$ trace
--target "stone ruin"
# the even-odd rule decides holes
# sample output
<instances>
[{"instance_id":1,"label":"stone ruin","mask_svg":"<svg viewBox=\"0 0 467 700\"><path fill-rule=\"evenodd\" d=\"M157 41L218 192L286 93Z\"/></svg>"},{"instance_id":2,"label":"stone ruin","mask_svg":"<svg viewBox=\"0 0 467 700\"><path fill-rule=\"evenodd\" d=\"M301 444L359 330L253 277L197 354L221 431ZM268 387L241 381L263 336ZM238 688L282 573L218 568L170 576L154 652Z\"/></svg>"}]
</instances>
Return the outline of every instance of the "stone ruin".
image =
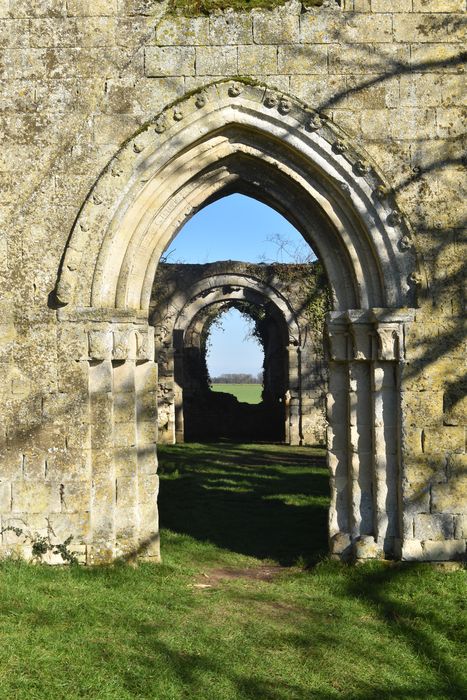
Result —
<instances>
[{"instance_id":1,"label":"stone ruin","mask_svg":"<svg viewBox=\"0 0 467 700\"><path fill-rule=\"evenodd\" d=\"M465 17L465 0L328 0L319 6L292 1L273 10L223 11L196 17L168 14L168 2L157 0L1 0L0 7L2 46L2 111L0 273L0 442L1 555L31 557L30 542L9 528L17 527L61 543L68 538L80 562L105 563L120 557L159 559L157 444L158 371L150 313L153 284L160 257L186 220L203 206L234 191L256 197L285 215L316 251L326 271L333 299L325 330L328 357L327 450L330 479L329 546L333 557L391 557L404 560L450 560L465 557L467 482L465 447L464 220L462 76Z\"/></svg>"},{"instance_id":2,"label":"stone ruin","mask_svg":"<svg viewBox=\"0 0 467 700\"><path fill-rule=\"evenodd\" d=\"M222 438L255 441L285 442L292 445L325 444L325 412L326 370L323 358L323 328L324 314L328 307L324 275L317 264L254 264L226 261L204 265L160 264L152 293L149 318L155 329L155 355L158 366L158 442L170 444L186 440L205 441ZM211 323L225 310L233 307L253 318L264 351L263 384L263 402L257 406L240 405L233 396L210 391L206 360L206 341Z\"/></svg>"}]
</instances>

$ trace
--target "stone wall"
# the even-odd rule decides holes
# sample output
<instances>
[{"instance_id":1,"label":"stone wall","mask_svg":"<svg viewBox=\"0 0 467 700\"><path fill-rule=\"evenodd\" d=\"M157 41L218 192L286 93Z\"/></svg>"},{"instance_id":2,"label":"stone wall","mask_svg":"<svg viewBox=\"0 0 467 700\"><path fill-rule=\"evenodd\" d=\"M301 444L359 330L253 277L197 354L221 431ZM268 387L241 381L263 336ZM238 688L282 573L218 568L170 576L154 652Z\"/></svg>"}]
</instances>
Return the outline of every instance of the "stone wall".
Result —
<instances>
[{"instance_id":1,"label":"stone wall","mask_svg":"<svg viewBox=\"0 0 467 700\"><path fill-rule=\"evenodd\" d=\"M294 1L275 11L228 12L187 19L166 16L166 3L155 0L0 0L1 151L0 156L0 438L1 442L0 505L2 529L12 525L62 541L71 534L80 560L92 563L137 553L158 558L154 410L157 381L145 308L133 313L102 304L90 308L90 300L66 304L75 282L84 293L102 269L105 289L113 262L104 268L92 262L100 245L105 253L119 217L115 217L104 246L83 205L98 180L90 205L108 210L113 187L129 193L128 150L136 156L145 145L136 140L115 160L111 160L126 141L141 130L143 140L150 137L142 127L171 102L222 77L264 81L272 95L264 98L265 118L271 125L270 158L305 141L291 117L310 108L310 129L316 129L313 172L325 212L353 190L344 150L349 147L364 156L352 166L358 180L370 165L380 179L378 197L390 197L397 214L390 221L361 227L361 242L340 258L349 287L366 290L366 264L351 266L375 254L375 276L398 279L399 251L407 262L411 298L396 294L393 301L348 302L347 308L413 306L413 315L381 329L381 315L372 317L370 333L379 333L379 357L397 357L397 368L372 367L374 403L381 401L391 373L397 408L391 471L377 449L373 484L378 484L380 523L385 521L385 489L392 488L392 552L406 559L451 559L465 555L467 476L465 449L465 337L463 333L463 264L465 260L463 168L462 46L465 39L465 0L346 0L342 7L330 0L311 10ZM358 426L346 408L345 418L330 417L341 441L330 448L334 512L345 513L349 502L356 513L360 505L346 488L358 484L358 455ZM353 546L358 557L382 552L372 525L363 530L358 519L349 531L346 515L333 521L334 552ZM349 375L348 350L335 353L336 377L329 411L336 397L343 404L358 395L356 369ZM10 530L2 533L1 552L30 555L30 546ZM352 194L353 202L341 219L364 215L371 203ZM291 189L283 206L295 221L303 210ZM386 418L375 417L366 452L376 446ZM383 353L384 332L405 345L402 353ZM239 122L255 114L251 105L263 99L248 91L251 101L236 111ZM330 272L335 261L323 237L317 248ZM327 234L346 247L350 229L335 226ZM347 340L359 331L351 315L340 328ZM322 196L342 177L342 189L325 202ZM331 152L325 145L326 134L340 132ZM272 123L270 115L278 104L284 124ZM403 217L404 223L397 247L390 242ZM272 191L274 184L263 173L257 176ZM341 449L342 460L337 474L333 460ZM153 139L166 127L156 120ZM290 169L276 170L278 177L289 177ZM173 120L185 117L175 105ZM332 163L334 175L320 177ZM195 107L204 110L202 92ZM125 247L122 230L117 251ZM361 381L371 389L370 374ZM364 358L355 344L351 353Z\"/></svg>"},{"instance_id":2,"label":"stone wall","mask_svg":"<svg viewBox=\"0 0 467 700\"><path fill-rule=\"evenodd\" d=\"M158 425L160 442L170 443L181 442L186 439L187 421L197 425L196 431L188 430L193 441L223 437L254 441L283 441L296 445L325 444L325 414L326 372L323 355L324 316L329 305L325 276L318 264L256 264L231 261L222 261L208 264L159 264L152 293L150 319L156 330L156 359L159 371ZM210 324L223 310L233 307L251 316L262 344L264 354L263 375L263 401L260 407L237 406L235 401L223 401L209 391L206 363L206 342Z\"/></svg>"}]
</instances>

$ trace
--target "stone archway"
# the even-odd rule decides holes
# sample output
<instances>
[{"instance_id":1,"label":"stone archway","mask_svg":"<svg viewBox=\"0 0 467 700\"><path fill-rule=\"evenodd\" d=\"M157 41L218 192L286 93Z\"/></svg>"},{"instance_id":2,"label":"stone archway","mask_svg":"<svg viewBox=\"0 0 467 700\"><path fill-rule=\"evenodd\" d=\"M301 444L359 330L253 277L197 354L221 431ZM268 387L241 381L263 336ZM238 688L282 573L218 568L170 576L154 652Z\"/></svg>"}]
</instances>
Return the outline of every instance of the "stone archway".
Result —
<instances>
[{"instance_id":1,"label":"stone archway","mask_svg":"<svg viewBox=\"0 0 467 700\"><path fill-rule=\"evenodd\" d=\"M212 313L216 316L222 306L262 310L265 333L263 340L264 360L263 397L272 415L277 413L274 430L269 433L265 426L263 432L272 441L284 440L292 445L323 443L325 438L324 415L325 374L322 359L322 330L313 325L314 317L308 305L324 292L316 281L311 286L307 280L316 279L310 265L271 265L221 261L204 265L164 264L159 267L151 302L150 320L156 329L156 357L159 367L159 418L160 438L165 442L182 442L184 438L184 397L198 393L203 386L207 389L207 373L202 346L203 331ZM185 365L188 357L192 371L187 373ZM288 396L287 411L283 410L286 392ZM279 414L284 416L279 428Z\"/></svg>"},{"instance_id":2,"label":"stone archway","mask_svg":"<svg viewBox=\"0 0 467 700\"><path fill-rule=\"evenodd\" d=\"M334 125L297 100L261 86L225 81L209 86L171 106L126 143L102 174L83 206L68 243L56 288L60 322L80 338L70 362L83 358L81 338L88 338L84 359L89 362L89 415L93 489L91 509L91 561L106 561L121 553L139 552L158 556L155 411L156 373L148 311L152 286L160 255L189 216L207 204L234 191L248 194L269 204L287 217L312 245L325 266L332 292L334 308L328 323L330 368L328 457L331 479L330 541L333 554L372 557L401 552L399 369L404 360L405 326L410 323L415 263L411 250L409 230L377 168ZM115 488L119 478L125 497L115 500Z\"/></svg>"}]
</instances>

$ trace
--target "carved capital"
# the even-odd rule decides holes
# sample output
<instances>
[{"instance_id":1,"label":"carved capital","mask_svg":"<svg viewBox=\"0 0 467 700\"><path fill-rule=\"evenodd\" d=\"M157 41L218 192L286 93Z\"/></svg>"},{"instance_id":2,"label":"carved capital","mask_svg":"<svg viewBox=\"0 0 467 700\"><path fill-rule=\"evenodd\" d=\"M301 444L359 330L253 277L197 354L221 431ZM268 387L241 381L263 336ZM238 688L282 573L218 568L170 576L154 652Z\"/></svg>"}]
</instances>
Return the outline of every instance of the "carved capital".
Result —
<instances>
[{"instance_id":1,"label":"carved capital","mask_svg":"<svg viewBox=\"0 0 467 700\"><path fill-rule=\"evenodd\" d=\"M326 324L329 358L331 361L344 362L349 359L348 346L348 325L345 318L333 318L331 313L331 318L328 319Z\"/></svg>"},{"instance_id":2,"label":"carved capital","mask_svg":"<svg viewBox=\"0 0 467 700\"><path fill-rule=\"evenodd\" d=\"M386 325L380 325L376 329L378 341L378 360L383 361L392 361L399 359L400 351L400 345L401 337L400 339L399 329L391 324Z\"/></svg>"},{"instance_id":3,"label":"carved capital","mask_svg":"<svg viewBox=\"0 0 467 700\"><path fill-rule=\"evenodd\" d=\"M353 360L368 360L372 359L372 350L374 333L372 324L365 318L353 317L353 312L348 312L350 336L352 341L351 355Z\"/></svg>"},{"instance_id":4,"label":"carved capital","mask_svg":"<svg viewBox=\"0 0 467 700\"><path fill-rule=\"evenodd\" d=\"M113 332L109 329L107 330L92 330L88 332L89 355L91 359L98 360L106 360L112 358L113 346Z\"/></svg>"}]
</instances>

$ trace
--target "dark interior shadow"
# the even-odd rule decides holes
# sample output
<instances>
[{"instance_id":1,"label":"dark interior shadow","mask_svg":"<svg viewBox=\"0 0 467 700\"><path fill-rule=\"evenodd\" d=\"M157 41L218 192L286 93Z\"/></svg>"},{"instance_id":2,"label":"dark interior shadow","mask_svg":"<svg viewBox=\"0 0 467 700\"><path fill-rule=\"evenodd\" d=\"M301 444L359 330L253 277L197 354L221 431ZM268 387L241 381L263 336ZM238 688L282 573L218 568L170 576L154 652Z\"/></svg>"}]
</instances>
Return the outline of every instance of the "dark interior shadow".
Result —
<instances>
[{"instance_id":1,"label":"dark interior shadow","mask_svg":"<svg viewBox=\"0 0 467 700\"><path fill-rule=\"evenodd\" d=\"M179 445L159 447L159 456L161 483L159 498L160 523L162 528L189 535L199 540L212 542L218 546L239 553L265 559L272 559L285 566L290 566L298 562L310 566L327 552L327 519L329 495L329 483L323 450L266 445L252 449L245 446L228 443L219 443L200 446Z\"/></svg>"}]
</instances>

